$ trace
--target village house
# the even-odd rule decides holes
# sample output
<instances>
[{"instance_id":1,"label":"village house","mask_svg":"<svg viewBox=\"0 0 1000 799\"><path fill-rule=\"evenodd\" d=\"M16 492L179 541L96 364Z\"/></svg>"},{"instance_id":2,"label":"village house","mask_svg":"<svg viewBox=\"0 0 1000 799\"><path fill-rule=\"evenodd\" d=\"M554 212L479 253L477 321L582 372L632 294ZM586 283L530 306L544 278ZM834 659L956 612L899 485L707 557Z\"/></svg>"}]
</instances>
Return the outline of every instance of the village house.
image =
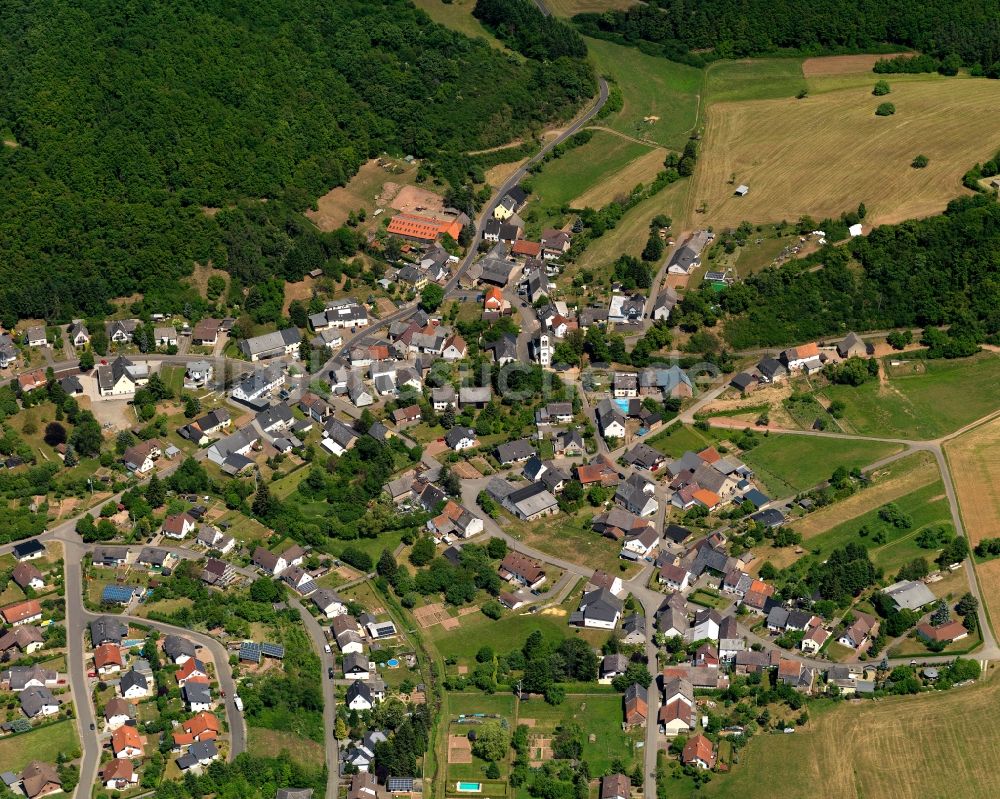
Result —
<instances>
[{"instance_id":1,"label":"village house","mask_svg":"<svg viewBox=\"0 0 1000 799\"><path fill-rule=\"evenodd\" d=\"M578 610L570 614L569 623L587 628L614 629L620 619L624 603L607 588L598 588L583 595Z\"/></svg>"},{"instance_id":2,"label":"village house","mask_svg":"<svg viewBox=\"0 0 1000 799\"><path fill-rule=\"evenodd\" d=\"M162 455L161 443L154 438L136 445L127 449L123 456L123 463L130 472L139 475L144 475L153 470L156 462Z\"/></svg>"},{"instance_id":3,"label":"village house","mask_svg":"<svg viewBox=\"0 0 1000 799\"><path fill-rule=\"evenodd\" d=\"M100 396L120 396L134 394L138 387L147 384L149 372L146 364L136 364L124 356L119 356L110 364L102 364L97 367L97 382Z\"/></svg>"},{"instance_id":4,"label":"village house","mask_svg":"<svg viewBox=\"0 0 1000 799\"><path fill-rule=\"evenodd\" d=\"M505 556L499 567L499 573L502 578L513 583L518 583L534 590L543 584L546 578L545 572L538 562L512 549Z\"/></svg>"}]
</instances>

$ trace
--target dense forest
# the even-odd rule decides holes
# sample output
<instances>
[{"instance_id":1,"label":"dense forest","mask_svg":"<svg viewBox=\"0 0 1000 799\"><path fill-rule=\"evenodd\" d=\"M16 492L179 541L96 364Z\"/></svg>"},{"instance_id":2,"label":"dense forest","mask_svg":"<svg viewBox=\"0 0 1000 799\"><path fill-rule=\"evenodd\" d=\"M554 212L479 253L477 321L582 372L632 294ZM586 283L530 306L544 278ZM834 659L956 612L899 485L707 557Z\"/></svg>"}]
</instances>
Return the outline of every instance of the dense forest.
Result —
<instances>
[{"instance_id":1,"label":"dense forest","mask_svg":"<svg viewBox=\"0 0 1000 799\"><path fill-rule=\"evenodd\" d=\"M473 14L496 32L497 36L517 51L529 57L541 59L553 59L565 56L581 58L586 56L586 46L580 34L568 24L552 16L545 16L533 0L477 0Z\"/></svg>"},{"instance_id":2,"label":"dense forest","mask_svg":"<svg viewBox=\"0 0 1000 799\"><path fill-rule=\"evenodd\" d=\"M827 247L815 256L765 271L727 288L720 296L721 309L732 315L725 324L726 339L737 349L759 346L778 346L847 332L917 326L951 325L951 336L977 342L997 340L1000 329L1000 206L992 196L981 194L951 201L944 215L881 227L840 247ZM811 270L819 262L824 268Z\"/></svg>"},{"instance_id":3,"label":"dense forest","mask_svg":"<svg viewBox=\"0 0 1000 799\"><path fill-rule=\"evenodd\" d=\"M645 42L653 46L643 48L700 66L708 59L762 55L784 49L813 54L828 52L872 51L885 44L916 48L940 59L955 54L968 66L979 64L985 68L1000 61L1000 0L847 0L835 3L817 3L806 0L648 0L622 11L578 15L574 18L583 33L631 43Z\"/></svg>"},{"instance_id":4,"label":"dense forest","mask_svg":"<svg viewBox=\"0 0 1000 799\"><path fill-rule=\"evenodd\" d=\"M344 183L363 161L385 150L445 162L453 155L505 143L533 124L568 115L594 91L594 77L581 58L518 59L435 24L405 0L236 0L152 0L136 5L97 0L53 0L44 4L12 0L0 16L0 129L7 142L0 150L0 318L9 323L20 316L59 319L104 312L107 298L175 286L197 260L226 266L246 229L259 229L262 220L250 208L268 198L267 223L281 235L254 234L254 257L268 265L279 264L295 239L284 229L289 211L300 211L333 186ZM203 207L227 207L223 223L204 214Z\"/></svg>"}]
</instances>

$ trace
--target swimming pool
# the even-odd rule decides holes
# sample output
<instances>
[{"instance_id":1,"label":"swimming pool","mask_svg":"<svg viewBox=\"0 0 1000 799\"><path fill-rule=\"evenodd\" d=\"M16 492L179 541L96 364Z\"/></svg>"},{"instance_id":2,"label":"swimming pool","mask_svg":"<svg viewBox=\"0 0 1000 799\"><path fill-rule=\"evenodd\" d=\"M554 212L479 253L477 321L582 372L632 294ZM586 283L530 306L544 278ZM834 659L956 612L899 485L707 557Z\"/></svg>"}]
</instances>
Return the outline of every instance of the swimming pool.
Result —
<instances>
[{"instance_id":1,"label":"swimming pool","mask_svg":"<svg viewBox=\"0 0 1000 799\"><path fill-rule=\"evenodd\" d=\"M477 793L481 791L481 783L477 782L471 782L459 781L456 786L457 792L473 793Z\"/></svg>"},{"instance_id":2,"label":"swimming pool","mask_svg":"<svg viewBox=\"0 0 1000 799\"><path fill-rule=\"evenodd\" d=\"M386 665L390 668L397 668L399 665L399 660L395 658L387 660Z\"/></svg>"},{"instance_id":3,"label":"swimming pool","mask_svg":"<svg viewBox=\"0 0 1000 799\"><path fill-rule=\"evenodd\" d=\"M617 398L613 400L618 407L619 407L622 412L626 414L629 412L630 400L626 398Z\"/></svg>"}]
</instances>

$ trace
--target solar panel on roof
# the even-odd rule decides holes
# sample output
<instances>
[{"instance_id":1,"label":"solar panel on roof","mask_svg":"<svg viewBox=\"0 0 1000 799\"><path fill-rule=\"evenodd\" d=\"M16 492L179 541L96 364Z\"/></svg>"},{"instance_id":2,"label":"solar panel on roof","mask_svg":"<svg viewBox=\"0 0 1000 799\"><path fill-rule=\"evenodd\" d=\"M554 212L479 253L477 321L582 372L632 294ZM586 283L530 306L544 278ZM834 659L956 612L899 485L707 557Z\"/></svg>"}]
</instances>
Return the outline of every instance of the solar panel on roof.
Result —
<instances>
[{"instance_id":1,"label":"solar panel on roof","mask_svg":"<svg viewBox=\"0 0 1000 799\"><path fill-rule=\"evenodd\" d=\"M284 657L285 652L283 647L284 646L267 642L260 644L260 649L265 656L280 659Z\"/></svg>"},{"instance_id":2,"label":"solar panel on roof","mask_svg":"<svg viewBox=\"0 0 1000 799\"><path fill-rule=\"evenodd\" d=\"M239 656L241 660L252 660L256 662L260 662L262 650L261 645L250 641L246 641L241 644Z\"/></svg>"},{"instance_id":3,"label":"solar panel on roof","mask_svg":"<svg viewBox=\"0 0 1000 799\"><path fill-rule=\"evenodd\" d=\"M129 601L134 594L135 590L132 586L125 586L109 585L104 588L102 594L102 600L107 601L124 603Z\"/></svg>"}]
</instances>

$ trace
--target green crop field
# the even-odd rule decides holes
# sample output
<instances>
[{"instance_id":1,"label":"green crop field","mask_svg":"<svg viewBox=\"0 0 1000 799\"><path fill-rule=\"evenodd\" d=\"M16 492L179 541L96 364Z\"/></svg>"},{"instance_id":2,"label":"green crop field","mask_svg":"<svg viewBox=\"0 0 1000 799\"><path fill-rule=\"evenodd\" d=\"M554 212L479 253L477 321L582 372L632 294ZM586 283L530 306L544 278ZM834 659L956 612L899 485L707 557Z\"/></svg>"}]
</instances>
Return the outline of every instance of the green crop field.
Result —
<instances>
[{"instance_id":1,"label":"green crop field","mask_svg":"<svg viewBox=\"0 0 1000 799\"><path fill-rule=\"evenodd\" d=\"M911 374L905 374L903 369L886 366L890 376L885 386L874 381L856 388L845 386L830 386L819 393L831 400L841 400L847 406L842 424L845 428L864 435L921 439L929 439L945 435L1000 408L1000 395L996 390L1000 375L1000 356L985 352L974 357L952 360L912 361Z\"/></svg>"},{"instance_id":2,"label":"green crop field","mask_svg":"<svg viewBox=\"0 0 1000 799\"><path fill-rule=\"evenodd\" d=\"M706 69L706 95L708 103L770 99L788 97L794 98L798 92L807 86L802 70L802 59L759 59L716 62Z\"/></svg>"},{"instance_id":3,"label":"green crop field","mask_svg":"<svg viewBox=\"0 0 1000 799\"><path fill-rule=\"evenodd\" d=\"M951 799L990 799L996 795L994 764L1000 759L1000 718L992 709L1000 697L1000 683L995 677L971 687L871 702L842 703L822 712L810 709L813 719L808 728L793 735L756 735L730 774L716 777L697 793L707 799L805 799L821 795L825 799Z\"/></svg>"},{"instance_id":4,"label":"green crop field","mask_svg":"<svg viewBox=\"0 0 1000 799\"><path fill-rule=\"evenodd\" d=\"M637 49L595 39L586 39L588 50L600 74L610 76L622 91L624 102L623 109L602 120L595 120L593 125L604 125L634 137L677 150L682 149L687 139L696 126L699 112L699 94L704 73L699 69L657 57L646 55Z\"/></svg>"},{"instance_id":5,"label":"green crop field","mask_svg":"<svg viewBox=\"0 0 1000 799\"><path fill-rule=\"evenodd\" d=\"M841 466L848 468L862 467L899 452L903 446L894 444L793 435L770 435L758 446L742 454L743 460L754 469L756 475L772 497L787 496L809 489L830 477L835 469Z\"/></svg>"},{"instance_id":6,"label":"green crop field","mask_svg":"<svg viewBox=\"0 0 1000 799\"><path fill-rule=\"evenodd\" d=\"M39 730L0 738L0 762L5 769L19 773L30 760L39 760L55 764L58 754L62 753L68 757L79 751L75 720L65 720L60 722L46 725Z\"/></svg>"},{"instance_id":7,"label":"green crop field","mask_svg":"<svg viewBox=\"0 0 1000 799\"><path fill-rule=\"evenodd\" d=\"M670 458L680 458L686 450L698 452L728 437L733 431L718 429L703 431L692 426L675 423L656 435L646 439L648 445L662 452Z\"/></svg>"}]
</instances>

